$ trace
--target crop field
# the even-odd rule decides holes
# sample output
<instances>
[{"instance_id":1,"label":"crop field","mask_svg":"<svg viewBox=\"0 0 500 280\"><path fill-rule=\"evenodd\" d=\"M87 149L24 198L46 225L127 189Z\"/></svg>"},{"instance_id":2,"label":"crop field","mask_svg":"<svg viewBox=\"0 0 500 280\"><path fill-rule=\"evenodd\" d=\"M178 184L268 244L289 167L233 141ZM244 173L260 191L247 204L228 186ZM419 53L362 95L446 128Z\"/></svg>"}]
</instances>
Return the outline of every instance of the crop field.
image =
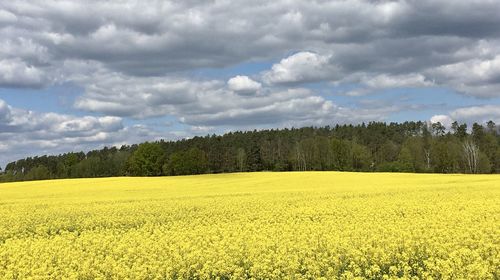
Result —
<instances>
[{"instance_id":1,"label":"crop field","mask_svg":"<svg viewBox=\"0 0 500 280\"><path fill-rule=\"evenodd\" d=\"M326 172L292 172L287 173L250 173L170 177L79 179L10 183L0 184L0 279L312 279L419 279L423 278L446 279L500 279L500 175L446 175Z\"/></svg>"}]
</instances>

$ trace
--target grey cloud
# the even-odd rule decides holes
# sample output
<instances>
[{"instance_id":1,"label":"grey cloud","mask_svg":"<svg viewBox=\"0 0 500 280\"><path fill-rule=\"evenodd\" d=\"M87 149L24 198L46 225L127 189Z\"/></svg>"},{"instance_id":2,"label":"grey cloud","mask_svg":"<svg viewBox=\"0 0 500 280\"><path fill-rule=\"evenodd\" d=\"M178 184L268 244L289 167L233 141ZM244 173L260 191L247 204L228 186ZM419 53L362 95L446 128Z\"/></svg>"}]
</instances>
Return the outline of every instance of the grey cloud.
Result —
<instances>
[{"instance_id":1,"label":"grey cloud","mask_svg":"<svg viewBox=\"0 0 500 280\"><path fill-rule=\"evenodd\" d=\"M396 74L418 72L430 68L451 63L478 56L479 54L472 51L466 52L464 51L472 49L479 45L476 40L468 38L450 37L420 36L421 37L401 38L383 38L364 44L343 44L335 47L336 53L334 62L341 66L344 70L344 74L354 74L358 72L379 73Z\"/></svg>"},{"instance_id":2,"label":"grey cloud","mask_svg":"<svg viewBox=\"0 0 500 280\"><path fill-rule=\"evenodd\" d=\"M203 4L187 7L185 2L165 2L161 1L145 3L138 2L127 7L119 3L96 1L90 5L73 1L64 3L47 1L38 3L9 3L5 5L12 12L19 15L25 22L17 24L21 32L38 32L32 35L45 45L49 46L55 57L62 59L70 58L98 60L117 70L138 75L151 75L196 67L217 67L235 63L244 60L268 47L269 40L260 40L263 36L262 32L247 32L254 28L252 20L256 18L264 19L266 15L255 16L266 7L259 7L258 11L250 9L245 10L246 16L234 17L237 5ZM249 42L255 42L251 48ZM39 23L31 26L30 22Z\"/></svg>"},{"instance_id":3,"label":"grey cloud","mask_svg":"<svg viewBox=\"0 0 500 280\"><path fill-rule=\"evenodd\" d=\"M359 109L339 107L330 101L305 88L290 88L286 89L271 87L264 87L259 83L245 76L233 77L228 84L221 81L194 80L179 78L156 78L134 77L121 74L113 74L101 69L96 71L96 75L88 78L92 83L79 80L85 92L76 102L75 106L80 109L114 115L130 117L139 119L148 117L169 115L175 117L182 123L196 127L220 127L224 126L239 127L259 126L273 124L277 126L282 126L286 124L328 124L351 121L367 121L371 119L384 119L392 110L383 110L365 109L359 115ZM241 94L242 90L251 89L259 92L255 94ZM176 98L176 94L181 95Z\"/></svg>"},{"instance_id":4,"label":"grey cloud","mask_svg":"<svg viewBox=\"0 0 500 280\"><path fill-rule=\"evenodd\" d=\"M500 54L490 59L474 59L438 67L429 71L429 75L461 92L468 95L487 98L490 97L500 97Z\"/></svg>"},{"instance_id":5,"label":"grey cloud","mask_svg":"<svg viewBox=\"0 0 500 280\"><path fill-rule=\"evenodd\" d=\"M396 24L398 33L416 35L447 35L476 38L485 37L496 36L500 35L500 30L492 27L500 23L498 16L500 13L500 8L497 1L448 1L444 0L438 1L427 0L423 1L408 1L419 9L408 9L405 17L400 17Z\"/></svg>"},{"instance_id":6,"label":"grey cloud","mask_svg":"<svg viewBox=\"0 0 500 280\"><path fill-rule=\"evenodd\" d=\"M11 120L11 111L10 107L7 103L2 100L0 100L0 125L9 123Z\"/></svg>"},{"instance_id":7,"label":"grey cloud","mask_svg":"<svg viewBox=\"0 0 500 280\"><path fill-rule=\"evenodd\" d=\"M213 125L218 127L222 125L235 127L252 125L257 126L290 127L295 126L318 125L331 125L337 123L355 123L372 120L383 120L389 113L394 112L393 108L375 109L360 109L341 107L334 104L333 102L318 96L309 96L309 97L278 102L262 107L243 109L236 109L224 111L214 114L198 114L181 117L182 122L196 125L209 126Z\"/></svg>"},{"instance_id":8,"label":"grey cloud","mask_svg":"<svg viewBox=\"0 0 500 280\"><path fill-rule=\"evenodd\" d=\"M305 98L288 100L275 103L260 107L243 109L237 108L231 109L213 114L199 114L181 117L181 121L187 123L197 125L229 125L233 126L254 124L252 125L273 124L279 124L285 121L306 120L315 119L315 115L318 114L318 110L322 110L324 106L330 107L330 103L326 103L321 97L314 96L310 96Z\"/></svg>"},{"instance_id":9,"label":"grey cloud","mask_svg":"<svg viewBox=\"0 0 500 280\"><path fill-rule=\"evenodd\" d=\"M436 52L452 54L460 40L467 42L461 44L475 45L480 38L487 40L498 38L500 21L498 16L500 9L495 1L454 2L446 1L354 1L319 1L315 2L297 1L229 1L221 2L163 1L122 3L105 1L82 2L74 1L49 1L37 2L13 1L0 4L5 18L16 18L16 23L10 29L48 48L56 61L67 59L82 59L97 60L118 71L144 76L165 74L169 72L204 67L221 67L258 59L268 59L298 50L311 49L319 52L332 51L340 54L338 62L347 70L366 69L401 69L420 65L424 68L439 62L435 58ZM400 60L397 67L392 67L391 56ZM356 53L350 53L349 49L357 49ZM440 63L447 63L446 57Z\"/></svg>"},{"instance_id":10,"label":"grey cloud","mask_svg":"<svg viewBox=\"0 0 500 280\"><path fill-rule=\"evenodd\" d=\"M68 60L97 61L106 68L134 76L161 76L175 72L208 67L224 67L250 61L267 60L283 57L290 53L299 52L284 59L262 76L267 83L298 83L324 80L356 83L359 76L402 75L424 75L428 80L439 79L432 76L435 69L471 60L486 61L499 54L498 46L500 19L500 5L494 1L485 0L471 1L335 1L251 1L173 1L129 2L127 6L123 2L95 1L91 3L76 1L23 1L19 0L0 3L0 35L2 39L0 54L3 64L0 86L19 86L38 87L67 79L76 72L63 67ZM456 88L471 95L484 97L495 95L497 80L479 79L468 83L466 88ZM455 80L441 77L439 85L457 87Z\"/></svg>"},{"instance_id":11,"label":"grey cloud","mask_svg":"<svg viewBox=\"0 0 500 280\"><path fill-rule=\"evenodd\" d=\"M171 114L175 112L177 107L187 104L198 102L198 95L202 92L211 90L217 85L222 86L223 82L212 81L196 82L181 78L153 77L132 77L111 72L101 69L91 75L73 80L84 88L85 93L76 100L75 107L83 110L119 116L125 116L137 118L142 118L162 116Z\"/></svg>"}]
</instances>

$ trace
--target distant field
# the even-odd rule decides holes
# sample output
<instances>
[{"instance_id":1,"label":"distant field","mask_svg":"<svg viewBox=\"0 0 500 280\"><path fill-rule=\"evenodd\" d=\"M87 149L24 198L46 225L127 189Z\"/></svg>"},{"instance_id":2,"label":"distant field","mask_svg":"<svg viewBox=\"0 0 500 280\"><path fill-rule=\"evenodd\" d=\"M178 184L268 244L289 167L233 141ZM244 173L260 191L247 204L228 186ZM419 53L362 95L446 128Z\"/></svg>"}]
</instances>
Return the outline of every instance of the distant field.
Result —
<instances>
[{"instance_id":1,"label":"distant field","mask_svg":"<svg viewBox=\"0 0 500 280\"><path fill-rule=\"evenodd\" d=\"M142 279L201 278L310 279L395 278L500 279L500 175L447 175L317 172L292 172L288 173L250 173L172 177L81 179L25 182L0 184L0 279Z\"/></svg>"}]
</instances>

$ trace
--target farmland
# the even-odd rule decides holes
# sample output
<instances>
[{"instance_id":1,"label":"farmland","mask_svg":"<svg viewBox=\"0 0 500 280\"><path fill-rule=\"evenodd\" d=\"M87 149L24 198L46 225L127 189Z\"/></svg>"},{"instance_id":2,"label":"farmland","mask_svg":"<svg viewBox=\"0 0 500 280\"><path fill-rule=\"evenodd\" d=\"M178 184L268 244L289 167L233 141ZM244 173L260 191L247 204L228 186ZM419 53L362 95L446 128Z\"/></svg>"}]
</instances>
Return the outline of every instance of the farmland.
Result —
<instances>
[{"instance_id":1,"label":"farmland","mask_svg":"<svg viewBox=\"0 0 500 280\"><path fill-rule=\"evenodd\" d=\"M295 172L283 173L260 172L228 174L168 177L131 177L57 180L8 183L0 184L0 279L151 279L192 278L319 279L352 279L357 277L375 279L418 278L444 278L499 279L500 271L500 175L459 175L323 172Z\"/></svg>"}]
</instances>

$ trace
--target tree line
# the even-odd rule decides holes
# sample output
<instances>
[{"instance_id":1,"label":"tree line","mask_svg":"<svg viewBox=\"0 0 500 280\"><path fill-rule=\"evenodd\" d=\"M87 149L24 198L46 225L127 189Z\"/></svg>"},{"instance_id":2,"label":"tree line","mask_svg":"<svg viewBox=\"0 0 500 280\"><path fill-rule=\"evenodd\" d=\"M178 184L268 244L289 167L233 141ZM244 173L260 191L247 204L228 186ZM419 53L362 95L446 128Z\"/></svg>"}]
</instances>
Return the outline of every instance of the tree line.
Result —
<instances>
[{"instance_id":1,"label":"tree line","mask_svg":"<svg viewBox=\"0 0 500 280\"><path fill-rule=\"evenodd\" d=\"M88 152L74 152L53 156L36 156L18 160L7 164L4 171L0 172L0 182L68 178L126 176L152 176L261 171L298 171L321 170L438 173L500 173L500 132L498 127L492 120L483 125L474 123L470 129L464 124L454 122L448 131L441 123L418 122L398 123L372 122L368 124L276 129L232 132L222 135L210 135L175 141L158 141L118 147L105 148Z\"/></svg>"}]
</instances>

